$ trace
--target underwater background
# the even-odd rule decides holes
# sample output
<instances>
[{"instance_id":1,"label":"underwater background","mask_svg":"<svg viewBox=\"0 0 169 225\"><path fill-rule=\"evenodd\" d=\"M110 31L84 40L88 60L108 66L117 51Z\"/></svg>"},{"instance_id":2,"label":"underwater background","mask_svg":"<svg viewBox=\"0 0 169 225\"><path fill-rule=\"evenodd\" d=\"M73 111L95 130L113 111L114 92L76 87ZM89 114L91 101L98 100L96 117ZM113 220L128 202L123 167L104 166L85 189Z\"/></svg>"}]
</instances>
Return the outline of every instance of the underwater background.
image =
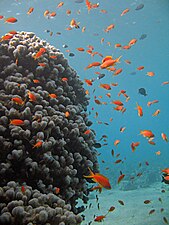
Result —
<instances>
[{"instance_id":1,"label":"underwater background","mask_svg":"<svg viewBox=\"0 0 169 225\"><path fill-rule=\"evenodd\" d=\"M61 51L68 62L69 66L75 70L83 84L89 103L87 107L87 117L93 123L88 129L95 134L96 141L94 145L99 165L99 172L108 178L112 187L111 191L103 188L101 193L92 190L89 194L89 202L85 204L80 200L78 205L82 205L87 209L81 213L84 219L81 224L97 224L96 217L104 214L100 224L122 224L139 225L148 224L157 225L169 223L168 203L169 193L169 185L162 181L162 169L169 167L168 139L169 135L169 121L168 117L169 107L169 62L169 4L168 0L152 0L148 1L130 0L126 1L120 0L89 1L95 6L88 10L86 0L65 0L61 5L59 0L29 0L25 1L17 0L0 0L0 14L4 17L0 18L0 27L1 45L3 41L3 36L11 30L32 32L38 37ZM106 56L111 56L114 60L121 56L119 63L114 63L116 71L110 71L109 67L103 69L99 67ZM145 130L150 130L155 135L152 139L140 133ZM17 22L11 23L5 22L5 19L11 17L17 18ZM88 190L95 185L87 178ZM117 108L116 100L121 100L123 107ZM125 175L122 181L118 183L118 179L121 174ZM99 66L88 66L94 62L100 62ZM138 105L142 109L143 115L139 114ZM116 208L111 212L107 213L111 206ZM119 68L123 70L118 74L114 74ZM137 143L133 151L131 143ZM30 6L34 8L32 12L28 13ZM129 44L132 39L136 39L133 44ZM166 134L166 139L162 138L162 133ZM50 13L43 15L47 9ZM49 14L56 11L53 17ZM130 10L122 14L126 8ZM107 27L113 23L112 29ZM86 173L80 176L88 175L86 167ZM72 25L73 18L76 24ZM117 201L122 200L122 204ZM64 224L74 224L68 222ZM149 202L144 203L145 199Z\"/></svg>"}]
</instances>

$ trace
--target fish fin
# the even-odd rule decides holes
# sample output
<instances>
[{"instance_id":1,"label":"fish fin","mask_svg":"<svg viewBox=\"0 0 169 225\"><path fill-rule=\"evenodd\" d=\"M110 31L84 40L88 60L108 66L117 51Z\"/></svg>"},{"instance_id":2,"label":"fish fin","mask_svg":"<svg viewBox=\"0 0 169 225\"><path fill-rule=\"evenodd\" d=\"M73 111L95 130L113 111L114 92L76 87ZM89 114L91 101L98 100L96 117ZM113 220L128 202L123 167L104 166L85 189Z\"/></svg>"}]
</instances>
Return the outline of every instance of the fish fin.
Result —
<instances>
[{"instance_id":1,"label":"fish fin","mask_svg":"<svg viewBox=\"0 0 169 225\"><path fill-rule=\"evenodd\" d=\"M88 167L90 174L86 176L87 175L82 175L86 178L93 178L94 176L94 174L90 168Z\"/></svg>"},{"instance_id":2,"label":"fish fin","mask_svg":"<svg viewBox=\"0 0 169 225\"><path fill-rule=\"evenodd\" d=\"M120 63L120 58L121 60L122 56L123 55L119 56L116 60L117 63Z\"/></svg>"}]
</instances>

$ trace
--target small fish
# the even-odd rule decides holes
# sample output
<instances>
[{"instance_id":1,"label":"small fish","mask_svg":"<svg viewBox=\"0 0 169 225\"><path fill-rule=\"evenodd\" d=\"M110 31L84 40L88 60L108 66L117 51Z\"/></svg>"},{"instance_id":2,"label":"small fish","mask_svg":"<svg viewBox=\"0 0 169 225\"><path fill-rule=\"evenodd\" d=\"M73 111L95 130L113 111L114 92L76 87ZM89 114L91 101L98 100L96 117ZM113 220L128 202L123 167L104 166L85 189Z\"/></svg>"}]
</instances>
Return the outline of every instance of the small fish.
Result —
<instances>
[{"instance_id":1,"label":"small fish","mask_svg":"<svg viewBox=\"0 0 169 225\"><path fill-rule=\"evenodd\" d=\"M27 13L29 16L34 10L34 8L32 7L30 7Z\"/></svg>"},{"instance_id":2,"label":"small fish","mask_svg":"<svg viewBox=\"0 0 169 225\"><path fill-rule=\"evenodd\" d=\"M105 74L99 74L97 78L99 80L103 78L104 76L105 78Z\"/></svg>"},{"instance_id":3,"label":"small fish","mask_svg":"<svg viewBox=\"0 0 169 225\"><path fill-rule=\"evenodd\" d=\"M39 141L35 143L32 148L34 149L35 148L40 148L42 146L43 142L44 141Z\"/></svg>"},{"instance_id":4,"label":"small fish","mask_svg":"<svg viewBox=\"0 0 169 225\"><path fill-rule=\"evenodd\" d=\"M71 57L74 57L75 55L75 54L71 52L72 53L69 53L70 58Z\"/></svg>"},{"instance_id":5,"label":"small fish","mask_svg":"<svg viewBox=\"0 0 169 225\"><path fill-rule=\"evenodd\" d=\"M150 204L152 202L150 200L146 200L145 199L144 204Z\"/></svg>"},{"instance_id":6,"label":"small fish","mask_svg":"<svg viewBox=\"0 0 169 225\"><path fill-rule=\"evenodd\" d=\"M34 102L36 102L37 98L36 100L36 97L32 92L28 91L28 93L29 101Z\"/></svg>"},{"instance_id":7,"label":"small fish","mask_svg":"<svg viewBox=\"0 0 169 225\"><path fill-rule=\"evenodd\" d=\"M115 207L113 206L111 206L108 211L111 212L115 210Z\"/></svg>"},{"instance_id":8,"label":"small fish","mask_svg":"<svg viewBox=\"0 0 169 225\"><path fill-rule=\"evenodd\" d=\"M147 96L147 94L145 88L139 88L138 93L142 95Z\"/></svg>"},{"instance_id":9,"label":"small fish","mask_svg":"<svg viewBox=\"0 0 169 225\"><path fill-rule=\"evenodd\" d=\"M101 144L99 143L95 143L93 146L96 148L101 148Z\"/></svg>"},{"instance_id":10,"label":"small fish","mask_svg":"<svg viewBox=\"0 0 169 225\"><path fill-rule=\"evenodd\" d=\"M144 5L144 3L143 5L142 3L138 5L135 9L135 10L139 10L143 9Z\"/></svg>"},{"instance_id":11,"label":"small fish","mask_svg":"<svg viewBox=\"0 0 169 225\"><path fill-rule=\"evenodd\" d=\"M149 215L153 214L155 211L155 209L153 209L149 211Z\"/></svg>"},{"instance_id":12,"label":"small fish","mask_svg":"<svg viewBox=\"0 0 169 225\"><path fill-rule=\"evenodd\" d=\"M140 40L142 40L146 38L147 36L147 34L142 34L139 39Z\"/></svg>"},{"instance_id":13,"label":"small fish","mask_svg":"<svg viewBox=\"0 0 169 225\"><path fill-rule=\"evenodd\" d=\"M85 178L91 178L92 180L100 185L100 187L107 189L111 189L111 186L108 178L101 174L97 173L93 173L91 169L88 167L90 174L88 176L84 175Z\"/></svg>"},{"instance_id":14,"label":"small fish","mask_svg":"<svg viewBox=\"0 0 169 225\"><path fill-rule=\"evenodd\" d=\"M122 172L118 179L117 183L119 184L125 176L125 174L122 174Z\"/></svg>"},{"instance_id":15,"label":"small fish","mask_svg":"<svg viewBox=\"0 0 169 225\"><path fill-rule=\"evenodd\" d=\"M118 202L122 205L124 205L124 202L122 200L118 200Z\"/></svg>"},{"instance_id":16,"label":"small fish","mask_svg":"<svg viewBox=\"0 0 169 225\"><path fill-rule=\"evenodd\" d=\"M118 139L114 141L114 146L116 146L120 143L120 139L119 141Z\"/></svg>"},{"instance_id":17,"label":"small fish","mask_svg":"<svg viewBox=\"0 0 169 225\"><path fill-rule=\"evenodd\" d=\"M19 105L23 105L25 102L19 97L13 97L11 100L15 103Z\"/></svg>"},{"instance_id":18,"label":"small fish","mask_svg":"<svg viewBox=\"0 0 169 225\"><path fill-rule=\"evenodd\" d=\"M10 121L10 125L20 126L24 125L24 121L20 119L13 119L11 120Z\"/></svg>"},{"instance_id":19,"label":"small fish","mask_svg":"<svg viewBox=\"0 0 169 225\"><path fill-rule=\"evenodd\" d=\"M167 224L169 224L169 222L166 217L163 217L163 221Z\"/></svg>"},{"instance_id":20,"label":"small fish","mask_svg":"<svg viewBox=\"0 0 169 225\"><path fill-rule=\"evenodd\" d=\"M17 22L17 19L13 17L8 17L10 18L5 19L5 23L13 23Z\"/></svg>"},{"instance_id":21,"label":"small fish","mask_svg":"<svg viewBox=\"0 0 169 225\"><path fill-rule=\"evenodd\" d=\"M143 137L145 137L149 139L150 138L154 138L154 135L151 130L141 130L140 133Z\"/></svg>"},{"instance_id":22,"label":"small fish","mask_svg":"<svg viewBox=\"0 0 169 225\"><path fill-rule=\"evenodd\" d=\"M104 215L99 215L101 216L97 216L94 220L96 222L102 222L104 219L105 218L107 217Z\"/></svg>"},{"instance_id":23,"label":"small fish","mask_svg":"<svg viewBox=\"0 0 169 225\"><path fill-rule=\"evenodd\" d=\"M166 134L165 133L161 133L161 136L164 141L168 142L168 139Z\"/></svg>"}]
</instances>

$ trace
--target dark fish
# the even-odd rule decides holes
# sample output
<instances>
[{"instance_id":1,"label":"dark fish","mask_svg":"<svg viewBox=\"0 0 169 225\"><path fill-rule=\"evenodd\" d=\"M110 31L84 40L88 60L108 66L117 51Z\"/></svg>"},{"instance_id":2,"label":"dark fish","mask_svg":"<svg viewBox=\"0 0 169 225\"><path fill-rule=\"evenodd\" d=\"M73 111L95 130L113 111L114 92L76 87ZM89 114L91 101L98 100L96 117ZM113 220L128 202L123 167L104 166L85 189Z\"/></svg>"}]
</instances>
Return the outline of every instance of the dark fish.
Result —
<instances>
[{"instance_id":1,"label":"dark fish","mask_svg":"<svg viewBox=\"0 0 169 225\"><path fill-rule=\"evenodd\" d=\"M163 217L163 219L164 223L169 224L169 223L166 217Z\"/></svg>"},{"instance_id":2,"label":"dark fish","mask_svg":"<svg viewBox=\"0 0 169 225\"><path fill-rule=\"evenodd\" d=\"M137 10L141 10L144 6L144 4L140 4L134 9Z\"/></svg>"},{"instance_id":3,"label":"dark fish","mask_svg":"<svg viewBox=\"0 0 169 225\"><path fill-rule=\"evenodd\" d=\"M69 46L65 44L61 47L66 48Z\"/></svg>"},{"instance_id":4,"label":"dark fish","mask_svg":"<svg viewBox=\"0 0 169 225\"><path fill-rule=\"evenodd\" d=\"M103 78L104 76L105 78L105 74L99 74L99 76L97 78L98 80Z\"/></svg>"},{"instance_id":5,"label":"dark fish","mask_svg":"<svg viewBox=\"0 0 169 225\"><path fill-rule=\"evenodd\" d=\"M139 39L140 40L142 40L146 38L147 36L147 34L142 34Z\"/></svg>"},{"instance_id":6,"label":"dark fish","mask_svg":"<svg viewBox=\"0 0 169 225\"><path fill-rule=\"evenodd\" d=\"M134 71L129 74L131 75L136 75L136 72Z\"/></svg>"},{"instance_id":7,"label":"dark fish","mask_svg":"<svg viewBox=\"0 0 169 225\"><path fill-rule=\"evenodd\" d=\"M71 57L75 56L75 54L73 53L69 53L70 58Z\"/></svg>"},{"instance_id":8,"label":"dark fish","mask_svg":"<svg viewBox=\"0 0 169 225\"><path fill-rule=\"evenodd\" d=\"M75 3L83 3L85 1L83 0L75 0Z\"/></svg>"},{"instance_id":9,"label":"dark fish","mask_svg":"<svg viewBox=\"0 0 169 225\"><path fill-rule=\"evenodd\" d=\"M99 143L95 143L93 146L96 148L101 148L101 144Z\"/></svg>"},{"instance_id":10,"label":"dark fish","mask_svg":"<svg viewBox=\"0 0 169 225\"><path fill-rule=\"evenodd\" d=\"M138 93L145 96L147 95L145 88L139 88Z\"/></svg>"},{"instance_id":11,"label":"dark fish","mask_svg":"<svg viewBox=\"0 0 169 225\"><path fill-rule=\"evenodd\" d=\"M169 181L164 178L164 177L168 175L163 174L162 177L162 182L166 183L164 184L169 184Z\"/></svg>"}]
</instances>

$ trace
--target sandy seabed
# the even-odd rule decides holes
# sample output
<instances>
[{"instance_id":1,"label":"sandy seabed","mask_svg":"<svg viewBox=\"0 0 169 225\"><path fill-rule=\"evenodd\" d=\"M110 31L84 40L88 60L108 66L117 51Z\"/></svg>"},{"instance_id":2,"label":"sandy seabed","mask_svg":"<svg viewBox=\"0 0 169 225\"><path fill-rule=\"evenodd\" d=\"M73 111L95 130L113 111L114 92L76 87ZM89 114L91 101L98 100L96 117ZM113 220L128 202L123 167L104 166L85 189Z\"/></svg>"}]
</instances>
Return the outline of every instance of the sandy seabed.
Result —
<instances>
[{"instance_id":1,"label":"sandy seabed","mask_svg":"<svg viewBox=\"0 0 169 225\"><path fill-rule=\"evenodd\" d=\"M82 223L82 225L97 224L94 220L95 216L105 215L110 207L113 206L115 207L115 210L109 213L103 221L98 224L107 225L162 225L167 224L163 218L166 217L169 223L169 186L158 182L147 188L141 188L136 190L126 191L121 191L117 189L107 190L103 190L101 194L91 192L89 203L87 208L83 214L85 215L85 219ZM146 199L152 201L148 204L143 203ZM122 205L117 200L121 200L125 203ZM154 209L155 211L151 214L149 216L149 212ZM98 202L96 199L96 195L98 195ZM98 204L99 202L100 209L98 209ZM161 213L161 209L165 209L162 211ZM90 223L88 222L93 221Z\"/></svg>"}]
</instances>

